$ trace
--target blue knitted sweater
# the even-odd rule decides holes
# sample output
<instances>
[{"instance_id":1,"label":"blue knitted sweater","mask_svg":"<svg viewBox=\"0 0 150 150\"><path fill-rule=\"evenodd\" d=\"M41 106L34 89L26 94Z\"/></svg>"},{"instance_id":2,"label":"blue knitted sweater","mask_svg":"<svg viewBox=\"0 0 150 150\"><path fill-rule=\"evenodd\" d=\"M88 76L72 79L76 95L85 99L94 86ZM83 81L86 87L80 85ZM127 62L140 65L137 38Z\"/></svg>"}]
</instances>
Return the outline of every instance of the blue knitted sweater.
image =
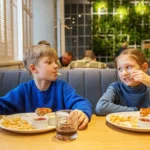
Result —
<instances>
[{"instance_id":1,"label":"blue knitted sweater","mask_svg":"<svg viewBox=\"0 0 150 150\"><path fill-rule=\"evenodd\" d=\"M58 110L65 109L77 109L81 110L90 118L92 114L92 107L90 102L82 97L80 95L76 94L75 89L72 88L67 82L63 81L57 79L56 81L52 82L49 88L45 91L40 91L36 86L34 80L29 81L29 82L18 85L17 87L9 92L4 96L0 98L0 114L8 114L17 113L30 112L34 112L36 108L41 107L46 107L51 108L54 112Z\"/></svg>"},{"instance_id":2,"label":"blue knitted sweater","mask_svg":"<svg viewBox=\"0 0 150 150\"><path fill-rule=\"evenodd\" d=\"M132 88L125 85L124 83L120 82L115 82L110 85L107 90L99 100L96 106L96 114L99 115L106 115L110 113L118 112L135 111L139 110L141 108L150 107L150 87L145 86L144 84L140 84L139 86Z\"/></svg>"}]
</instances>

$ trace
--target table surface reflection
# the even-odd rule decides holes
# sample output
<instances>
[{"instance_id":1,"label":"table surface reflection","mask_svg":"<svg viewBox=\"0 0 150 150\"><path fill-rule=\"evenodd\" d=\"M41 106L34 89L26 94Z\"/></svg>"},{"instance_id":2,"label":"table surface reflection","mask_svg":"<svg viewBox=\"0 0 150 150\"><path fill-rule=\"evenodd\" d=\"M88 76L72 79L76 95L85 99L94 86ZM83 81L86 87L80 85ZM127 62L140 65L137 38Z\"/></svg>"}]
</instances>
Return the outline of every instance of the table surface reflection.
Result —
<instances>
[{"instance_id":1,"label":"table surface reflection","mask_svg":"<svg viewBox=\"0 0 150 150\"><path fill-rule=\"evenodd\" d=\"M76 140L72 141L66 141L68 142L57 140L55 137L55 130L49 132L37 134L24 134L14 133L1 129L0 130L0 147L5 150L70 150L98 150L102 149L107 150L134 150L149 149L150 145L150 133L141 133L123 130L116 127L106 122L106 120L104 116L98 116L92 115L92 119L87 128L87 129L80 131L78 131L78 137Z\"/></svg>"}]
</instances>

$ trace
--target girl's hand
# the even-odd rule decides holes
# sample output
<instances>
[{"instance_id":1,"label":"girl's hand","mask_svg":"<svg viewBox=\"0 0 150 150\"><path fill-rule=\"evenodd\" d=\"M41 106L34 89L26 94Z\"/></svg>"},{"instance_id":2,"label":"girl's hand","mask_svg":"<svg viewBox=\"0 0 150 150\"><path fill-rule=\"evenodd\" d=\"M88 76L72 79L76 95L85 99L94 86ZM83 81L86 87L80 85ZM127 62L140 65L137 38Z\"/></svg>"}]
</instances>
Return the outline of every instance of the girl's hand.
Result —
<instances>
[{"instance_id":1,"label":"girl's hand","mask_svg":"<svg viewBox=\"0 0 150 150\"><path fill-rule=\"evenodd\" d=\"M150 76L146 73L141 70L136 70L132 71L132 73L131 78L133 78L135 82L136 81L141 82L142 83L146 85L146 86L150 86Z\"/></svg>"},{"instance_id":2,"label":"girl's hand","mask_svg":"<svg viewBox=\"0 0 150 150\"><path fill-rule=\"evenodd\" d=\"M86 114L84 113L80 110L76 109L77 110L73 110L72 115L77 115L78 119L78 129L80 129L80 130L85 128L87 125L89 121L89 120Z\"/></svg>"}]
</instances>

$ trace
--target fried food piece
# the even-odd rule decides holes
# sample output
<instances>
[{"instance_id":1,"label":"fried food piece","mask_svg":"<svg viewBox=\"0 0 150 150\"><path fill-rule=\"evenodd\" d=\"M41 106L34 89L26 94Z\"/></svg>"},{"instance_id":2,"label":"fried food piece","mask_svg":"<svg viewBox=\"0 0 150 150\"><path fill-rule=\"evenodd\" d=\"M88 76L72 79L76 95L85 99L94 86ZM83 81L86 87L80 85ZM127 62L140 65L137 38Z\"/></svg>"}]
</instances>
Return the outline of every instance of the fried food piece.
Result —
<instances>
[{"instance_id":1,"label":"fried food piece","mask_svg":"<svg viewBox=\"0 0 150 150\"><path fill-rule=\"evenodd\" d=\"M140 116L143 117L147 117L150 113L150 108L141 108L140 111Z\"/></svg>"},{"instance_id":2,"label":"fried food piece","mask_svg":"<svg viewBox=\"0 0 150 150\"><path fill-rule=\"evenodd\" d=\"M114 123L122 126L133 127L137 127L138 121L138 117L136 116L123 116L115 115L111 115L110 117L110 121Z\"/></svg>"},{"instance_id":3,"label":"fried food piece","mask_svg":"<svg viewBox=\"0 0 150 150\"><path fill-rule=\"evenodd\" d=\"M35 111L38 116L42 116L48 113L51 113L52 111L52 109L43 107L44 108L37 108Z\"/></svg>"},{"instance_id":4,"label":"fried food piece","mask_svg":"<svg viewBox=\"0 0 150 150\"><path fill-rule=\"evenodd\" d=\"M36 128L32 127L32 125L25 120L23 119L19 116L20 117L10 118L3 117L3 120L2 125L7 128L15 129L22 130L32 130Z\"/></svg>"}]
</instances>

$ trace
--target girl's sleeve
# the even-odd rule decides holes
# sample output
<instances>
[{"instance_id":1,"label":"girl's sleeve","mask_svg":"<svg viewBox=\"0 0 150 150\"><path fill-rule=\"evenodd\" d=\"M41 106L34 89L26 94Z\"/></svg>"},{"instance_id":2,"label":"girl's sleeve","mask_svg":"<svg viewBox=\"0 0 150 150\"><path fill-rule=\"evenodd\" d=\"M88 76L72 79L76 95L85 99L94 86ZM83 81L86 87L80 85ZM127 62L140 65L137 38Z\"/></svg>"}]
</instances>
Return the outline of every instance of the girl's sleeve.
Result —
<instances>
[{"instance_id":1,"label":"girl's sleeve","mask_svg":"<svg viewBox=\"0 0 150 150\"><path fill-rule=\"evenodd\" d=\"M90 102L86 99L76 93L75 89L71 87L68 83L65 83L63 88L64 96L64 100L66 108L67 109L78 109L84 112L88 117L90 120L92 113L92 106Z\"/></svg>"},{"instance_id":2,"label":"girl's sleeve","mask_svg":"<svg viewBox=\"0 0 150 150\"><path fill-rule=\"evenodd\" d=\"M21 86L19 86L17 87L6 94L5 96L1 97L0 98L0 114L10 114L22 112L24 111L24 107L23 96L23 90Z\"/></svg>"},{"instance_id":3,"label":"girl's sleeve","mask_svg":"<svg viewBox=\"0 0 150 150\"><path fill-rule=\"evenodd\" d=\"M133 111L137 110L137 108L124 106L118 104L114 104L114 102L117 96L118 95L116 90L112 84L111 84L103 95L99 100L96 106L95 113L96 111L96 115L106 115L110 113L119 112Z\"/></svg>"}]
</instances>

